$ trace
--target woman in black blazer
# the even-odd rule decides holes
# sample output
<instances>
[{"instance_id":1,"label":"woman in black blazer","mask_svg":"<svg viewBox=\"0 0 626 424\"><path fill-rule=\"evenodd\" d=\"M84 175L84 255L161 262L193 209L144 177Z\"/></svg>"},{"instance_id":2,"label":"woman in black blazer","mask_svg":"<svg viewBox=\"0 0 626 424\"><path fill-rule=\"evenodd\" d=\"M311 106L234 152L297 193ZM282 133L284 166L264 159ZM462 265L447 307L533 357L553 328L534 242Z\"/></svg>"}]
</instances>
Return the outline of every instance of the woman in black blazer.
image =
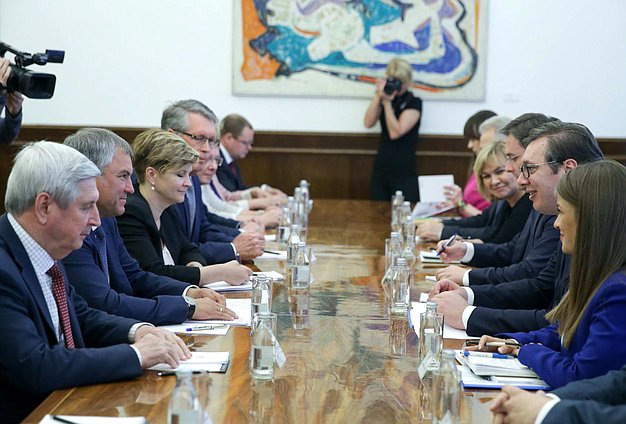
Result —
<instances>
[{"instance_id":1,"label":"woman in black blazer","mask_svg":"<svg viewBox=\"0 0 626 424\"><path fill-rule=\"evenodd\" d=\"M128 251L139 263L142 269L189 283L202 285L217 281L225 281L235 285L243 283L251 274L251 270L235 261L222 264L207 266L199 249L184 237L176 212L171 206L184 201L186 192L191 185L190 176L193 166L198 158L198 153L190 147L176 134L158 129L151 129L140 134L133 142L134 164L139 184L135 186L135 192L128 196L125 213L117 219L119 230Z\"/></svg>"}]
</instances>

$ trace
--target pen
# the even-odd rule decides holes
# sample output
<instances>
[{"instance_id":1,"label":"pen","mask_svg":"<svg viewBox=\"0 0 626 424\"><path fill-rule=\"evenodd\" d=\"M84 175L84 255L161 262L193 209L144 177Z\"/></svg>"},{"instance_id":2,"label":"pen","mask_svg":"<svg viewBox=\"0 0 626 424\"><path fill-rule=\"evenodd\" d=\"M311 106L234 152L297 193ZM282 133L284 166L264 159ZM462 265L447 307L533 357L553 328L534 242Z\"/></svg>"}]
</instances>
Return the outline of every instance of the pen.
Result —
<instances>
[{"instance_id":1,"label":"pen","mask_svg":"<svg viewBox=\"0 0 626 424\"><path fill-rule=\"evenodd\" d=\"M53 420L67 424L76 424L74 421L68 420L60 417L56 415L53 415L51 416Z\"/></svg>"},{"instance_id":2,"label":"pen","mask_svg":"<svg viewBox=\"0 0 626 424\"><path fill-rule=\"evenodd\" d=\"M264 250L264 252L269 254L280 255L281 253L279 252L267 250Z\"/></svg>"},{"instance_id":3,"label":"pen","mask_svg":"<svg viewBox=\"0 0 626 424\"><path fill-rule=\"evenodd\" d=\"M507 359L514 359L514 356L505 354L496 353L482 352L468 351L464 351L464 355L465 357L469 356L484 357L488 358Z\"/></svg>"},{"instance_id":4,"label":"pen","mask_svg":"<svg viewBox=\"0 0 626 424\"><path fill-rule=\"evenodd\" d=\"M185 328L185 331L189 331L206 330L211 330L224 327L226 326L222 324L216 324L214 325L199 325Z\"/></svg>"},{"instance_id":5,"label":"pen","mask_svg":"<svg viewBox=\"0 0 626 424\"><path fill-rule=\"evenodd\" d=\"M510 341L490 342L485 343L485 346L493 347L512 346L517 347L521 347L521 346L518 342L513 340L508 340ZM479 344L479 340L467 340L465 343L466 346L475 346Z\"/></svg>"},{"instance_id":6,"label":"pen","mask_svg":"<svg viewBox=\"0 0 626 424\"><path fill-rule=\"evenodd\" d=\"M458 234L453 234L445 243L441 248L438 252L437 250L436 256L440 256L451 243L456 239L457 235Z\"/></svg>"}]
</instances>

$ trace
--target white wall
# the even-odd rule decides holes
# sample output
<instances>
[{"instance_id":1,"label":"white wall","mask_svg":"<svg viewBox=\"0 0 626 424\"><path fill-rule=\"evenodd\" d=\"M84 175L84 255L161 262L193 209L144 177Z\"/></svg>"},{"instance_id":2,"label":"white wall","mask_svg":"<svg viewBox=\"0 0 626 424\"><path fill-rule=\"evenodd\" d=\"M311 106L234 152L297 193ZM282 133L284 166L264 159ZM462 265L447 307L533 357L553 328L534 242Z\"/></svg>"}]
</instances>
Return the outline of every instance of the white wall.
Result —
<instances>
[{"instance_id":1,"label":"white wall","mask_svg":"<svg viewBox=\"0 0 626 424\"><path fill-rule=\"evenodd\" d=\"M0 0L0 40L26 51L39 52L47 48L67 50L64 65L49 64L37 70L57 74L56 92L52 100L26 100L24 107L26 124L122 126L158 126L161 110L172 100L194 97L204 101L221 116L235 111L246 115L259 130L351 132L363 132L362 116L369 101L353 99L241 97L231 95L233 4L230 0ZM489 28L487 62L487 94L484 102L425 101L422 132L430 134L459 134L466 118L478 109L488 108L512 117L528 111L537 111L588 125L596 135L606 137L626 137L626 2L622 0L492 0L489 5Z\"/></svg>"}]
</instances>

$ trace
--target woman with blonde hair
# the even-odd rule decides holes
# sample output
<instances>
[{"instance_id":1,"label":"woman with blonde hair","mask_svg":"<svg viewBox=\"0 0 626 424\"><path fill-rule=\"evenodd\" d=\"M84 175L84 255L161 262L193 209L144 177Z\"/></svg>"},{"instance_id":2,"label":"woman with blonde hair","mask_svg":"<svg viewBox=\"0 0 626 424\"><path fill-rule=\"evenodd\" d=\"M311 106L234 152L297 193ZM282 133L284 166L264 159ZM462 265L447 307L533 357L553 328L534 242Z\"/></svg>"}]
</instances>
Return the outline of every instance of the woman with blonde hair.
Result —
<instances>
[{"instance_id":1,"label":"woman with blonde hair","mask_svg":"<svg viewBox=\"0 0 626 424\"><path fill-rule=\"evenodd\" d=\"M380 200L389 201L396 190L402 191L406 200L418 202L418 192L415 155L422 110L422 101L419 97L415 97L409 89L412 83L412 66L403 59L392 59L386 69L387 79L377 79L374 96L366 112L364 119L365 128L370 128L380 121L382 131L381 140L374 164L374 168L371 181L371 192L373 200Z\"/></svg>"},{"instance_id":2,"label":"woman with blonde hair","mask_svg":"<svg viewBox=\"0 0 626 424\"><path fill-rule=\"evenodd\" d=\"M557 187L557 199L558 215L554 225L560 232L563 252L572 255L569 283L569 289L560 302L546 317L553 324L540 330L527 333L509 333L499 335L510 339L508 345L517 343L519 347L505 346L498 349L501 353L518 354L520 362L531 368L554 389L572 381L599 376L626 364L626 266L626 232L623 227L626 222L626 167L614 161L603 160L578 166L563 177ZM484 336L480 340L478 348L484 348L487 342L502 341L506 339Z\"/></svg>"},{"instance_id":3,"label":"woman with blonde hair","mask_svg":"<svg viewBox=\"0 0 626 424\"><path fill-rule=\"evenodd\" d=\"M124 214L117 218L119 230L128 251L139 263L142 269L189 283L201 285L218 281L224 281L236 285L243 283L253 273L250 269L234 261L223 264L207 266L203 256L198 248L186 239L181 229L177 212L170 206L183 202L187 191L191 185L190 176L193 164L198 160L198 153L186 144L184 140L174 133L158 129L150 129L138 135L132 146L134 154L134 166L139 184L135 188L135 192L128 197Z\"/></svg>"}]
</instances>

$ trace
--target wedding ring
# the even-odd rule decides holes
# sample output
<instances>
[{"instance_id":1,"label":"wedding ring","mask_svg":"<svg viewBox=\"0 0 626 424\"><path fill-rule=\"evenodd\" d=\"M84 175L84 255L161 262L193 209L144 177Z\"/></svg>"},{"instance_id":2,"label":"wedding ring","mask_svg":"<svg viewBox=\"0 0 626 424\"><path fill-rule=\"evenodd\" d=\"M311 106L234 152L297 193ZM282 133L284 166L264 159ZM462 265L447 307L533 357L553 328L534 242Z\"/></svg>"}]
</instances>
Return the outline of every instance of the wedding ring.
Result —
<instances>
[{"instance_id":1,"label":"wedding ring","mask_svg":"<svg viewBox=\"0 0 626 424\"><path fill-rule=\"evenodd\" d=\"M220 307L220 312L223 312L223 307Z\"/></svg>"}]
</instances>

